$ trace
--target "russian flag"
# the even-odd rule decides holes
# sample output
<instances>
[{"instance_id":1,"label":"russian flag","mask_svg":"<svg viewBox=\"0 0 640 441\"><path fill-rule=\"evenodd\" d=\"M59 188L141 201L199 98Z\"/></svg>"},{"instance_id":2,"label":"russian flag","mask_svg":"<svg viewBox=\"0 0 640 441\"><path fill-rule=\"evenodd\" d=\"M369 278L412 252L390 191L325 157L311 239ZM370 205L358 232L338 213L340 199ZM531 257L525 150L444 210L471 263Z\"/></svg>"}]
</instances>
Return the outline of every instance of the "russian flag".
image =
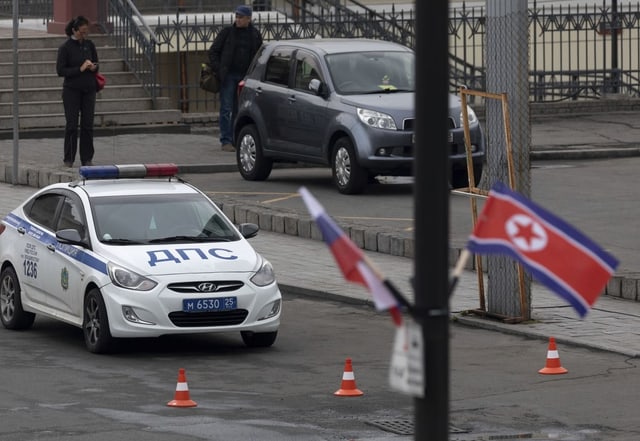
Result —
<instances>
[{"instance_id":1,"label":"russian flag","mask_svg":"<svg viewBox=\"0 0 640 441\"><path fill-rule=\"evenodd\" d=\"M502 254L511 256L520 262L536 279L569 303L581 317L585 316L603 290L618 265L619 261L574 227L503 184L498 182L490 192L467 246L470 251L479 254Z\"/></svg>"},{"instance_id":2,"label":"russian flag","mask_svg":"<svg viewBox=\"0 0 640 441\"><path fill-rule=\"evenodd\" d=\"M390 310L395 324L399 326L402 322L398 303L381 276L368 261L363 252L332 219L326 212L322 206L306 188L300 187L299 192L317 226L321 233L324 241L329 247L339 268L347 280L362 285L368 289L372 295L377 310Z\"/></svg>"}]
</instances>

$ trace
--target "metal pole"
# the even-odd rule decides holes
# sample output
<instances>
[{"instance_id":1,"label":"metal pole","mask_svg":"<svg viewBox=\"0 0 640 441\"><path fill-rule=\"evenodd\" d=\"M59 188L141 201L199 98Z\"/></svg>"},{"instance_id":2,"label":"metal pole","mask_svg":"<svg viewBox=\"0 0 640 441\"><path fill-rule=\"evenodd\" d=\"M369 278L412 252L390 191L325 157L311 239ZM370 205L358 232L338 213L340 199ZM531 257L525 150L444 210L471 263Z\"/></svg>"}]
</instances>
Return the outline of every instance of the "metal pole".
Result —
<instances>
[{"instance_id":1,"label":"metal pole","mask_svg":"<svg viewBox=\"0 0 640 441\"><path fill-rule=\"evenodd\" d=\"M416 68L416 79L415 170L415 265L415 303L418 320L422 326L424 348L423 363L425 370L424 398L414 397L415 413L415 440L426 441L444 441L448 439L449 429L449 313L448 286L449 172L449 162L447 145L448 89L448 0L431 0L427 1L415 1L416 11Z\"/></svg>"},{"instance_id":2,"label":"metal pole","mask_svg":"<svg viewBox=\"0 0 640 441\"><path fill-rule=\"evenodd\" d=\"M12 45L13 49L13 128L13 157L12 180L13 185L17 184L18 166L19 138L19 80L18 57L18 16L19 18L18 0L13 0L13 41Z\"/></svg>"},{"instance_id":3,"label":"metal pole","mask_svg":"<svg viewBox=\"0 0 640 441\"><path fill-rule=\"evenodd\" d=\"M619 93L619 84L620 76L618 72L618 31L620 27L618 12L618 4L617 0L612 0L612 5L611 34L611 59L612 93Z\"/></svg>"}]
</instances>

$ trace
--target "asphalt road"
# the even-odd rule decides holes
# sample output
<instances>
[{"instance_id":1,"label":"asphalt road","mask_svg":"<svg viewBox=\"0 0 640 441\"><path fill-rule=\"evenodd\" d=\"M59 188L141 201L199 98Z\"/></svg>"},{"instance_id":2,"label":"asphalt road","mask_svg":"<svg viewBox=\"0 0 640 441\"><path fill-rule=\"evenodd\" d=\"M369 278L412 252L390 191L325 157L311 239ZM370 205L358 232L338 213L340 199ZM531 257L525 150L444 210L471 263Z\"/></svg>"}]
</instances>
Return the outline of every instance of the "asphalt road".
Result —
<instances>
[{"instance_id":1,"label":"asphalt road","mask_svg":"<svg viewBox=\"0 0 640 441\"><path fill-rule=\"evenodd\" d=\"M244 348L239 335L203 335L126 341L115 355L98 356L85 351L81 330L47 319L37 319L34 328L23 332L0 329L0 395L1 441L147 440L278 441L388 441L413 439L413 399L388 388L389 365L394 329L388 316L366 307L285 294L283 324L274 348L256 350ZM618 355L571 347L558 347L561 363L570 370L568 374L551 376L537 374L546 363L547 345L541 341L452 324L450 331L450 423L452 440L507 439L519 438L542 439L630 441L640 437L636 423L638 374L637 362ZM198 406L191 408L172 408L165 405L174 398L178 369L185 368L190 397ZM359 397L337 397L332 394L340 387L346 358L351 358L357 387L365 393Z\"/></svg>"}]
</instances>

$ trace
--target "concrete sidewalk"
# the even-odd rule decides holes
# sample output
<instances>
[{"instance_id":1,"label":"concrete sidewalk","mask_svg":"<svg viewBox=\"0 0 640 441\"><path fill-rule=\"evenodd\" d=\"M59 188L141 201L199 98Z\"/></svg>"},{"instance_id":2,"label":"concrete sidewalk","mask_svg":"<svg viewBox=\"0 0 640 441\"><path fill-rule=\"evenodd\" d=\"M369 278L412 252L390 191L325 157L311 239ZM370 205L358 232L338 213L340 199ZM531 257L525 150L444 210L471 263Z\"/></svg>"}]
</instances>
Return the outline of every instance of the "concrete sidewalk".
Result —
<instances>
[{"instance_id":1,"label":"concrete sidewalk","mask_svg":"<svg viewBox=\"0 0 640 441\"><path fill-rule=\"evenodd\" d=\"M480 306L476 273L465 272L451 300L452 317L458 322L547 340L552 335L560 345L567 343L616 352L631 357L640 357L640 302L619 299L609 296L600 296L593 310L581 321L572 309L544 288L536 284L532 286L533 319L530 323L507 324L465 313ZM640 114L633 112L592 115L548 118L535 121L532 126L533 155L542 155L547 159L640 156ZM182 173L212 173L236 170L234 153L221 152L215 132L210 129L188 133L137 133L97 137L94 164L177 162ZM320 241L263 231L250 242L274 264L283 291L332 297L358 302L370 302L368 294L359 286L344 281L324 243ZM69 169L61 167L62 138L43 139L0 140L0 183L0 214L4 215L39 187L55 182L68 181L77 178L77 168ZM409 281L413 273L413 259L372 252L367 252L369 256L409 299L413 298ZM19 186L11 186L15 146L18 145ZM636 222L622 219L616 222Z\"/></svg>"}]
</instances>

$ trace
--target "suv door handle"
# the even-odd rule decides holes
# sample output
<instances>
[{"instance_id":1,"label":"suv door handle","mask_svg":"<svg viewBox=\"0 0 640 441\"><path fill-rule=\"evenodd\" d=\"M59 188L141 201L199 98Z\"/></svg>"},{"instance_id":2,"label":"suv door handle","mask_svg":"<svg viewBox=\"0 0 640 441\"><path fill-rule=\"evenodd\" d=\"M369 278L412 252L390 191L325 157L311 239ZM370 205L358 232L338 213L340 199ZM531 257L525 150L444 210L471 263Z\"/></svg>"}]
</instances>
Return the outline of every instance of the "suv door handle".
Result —
<instances>
[{"instance_id":1,"label":"suv door handle","mask_svg":"<svg viewBox=\"0 0 640 441\"><path fill-rule=\"evenodd\" d=\"M296 95L292 95L288 97L288 101L291 103L295 103L297 100L295 96Z\"/></svg>"}]
</instances>

